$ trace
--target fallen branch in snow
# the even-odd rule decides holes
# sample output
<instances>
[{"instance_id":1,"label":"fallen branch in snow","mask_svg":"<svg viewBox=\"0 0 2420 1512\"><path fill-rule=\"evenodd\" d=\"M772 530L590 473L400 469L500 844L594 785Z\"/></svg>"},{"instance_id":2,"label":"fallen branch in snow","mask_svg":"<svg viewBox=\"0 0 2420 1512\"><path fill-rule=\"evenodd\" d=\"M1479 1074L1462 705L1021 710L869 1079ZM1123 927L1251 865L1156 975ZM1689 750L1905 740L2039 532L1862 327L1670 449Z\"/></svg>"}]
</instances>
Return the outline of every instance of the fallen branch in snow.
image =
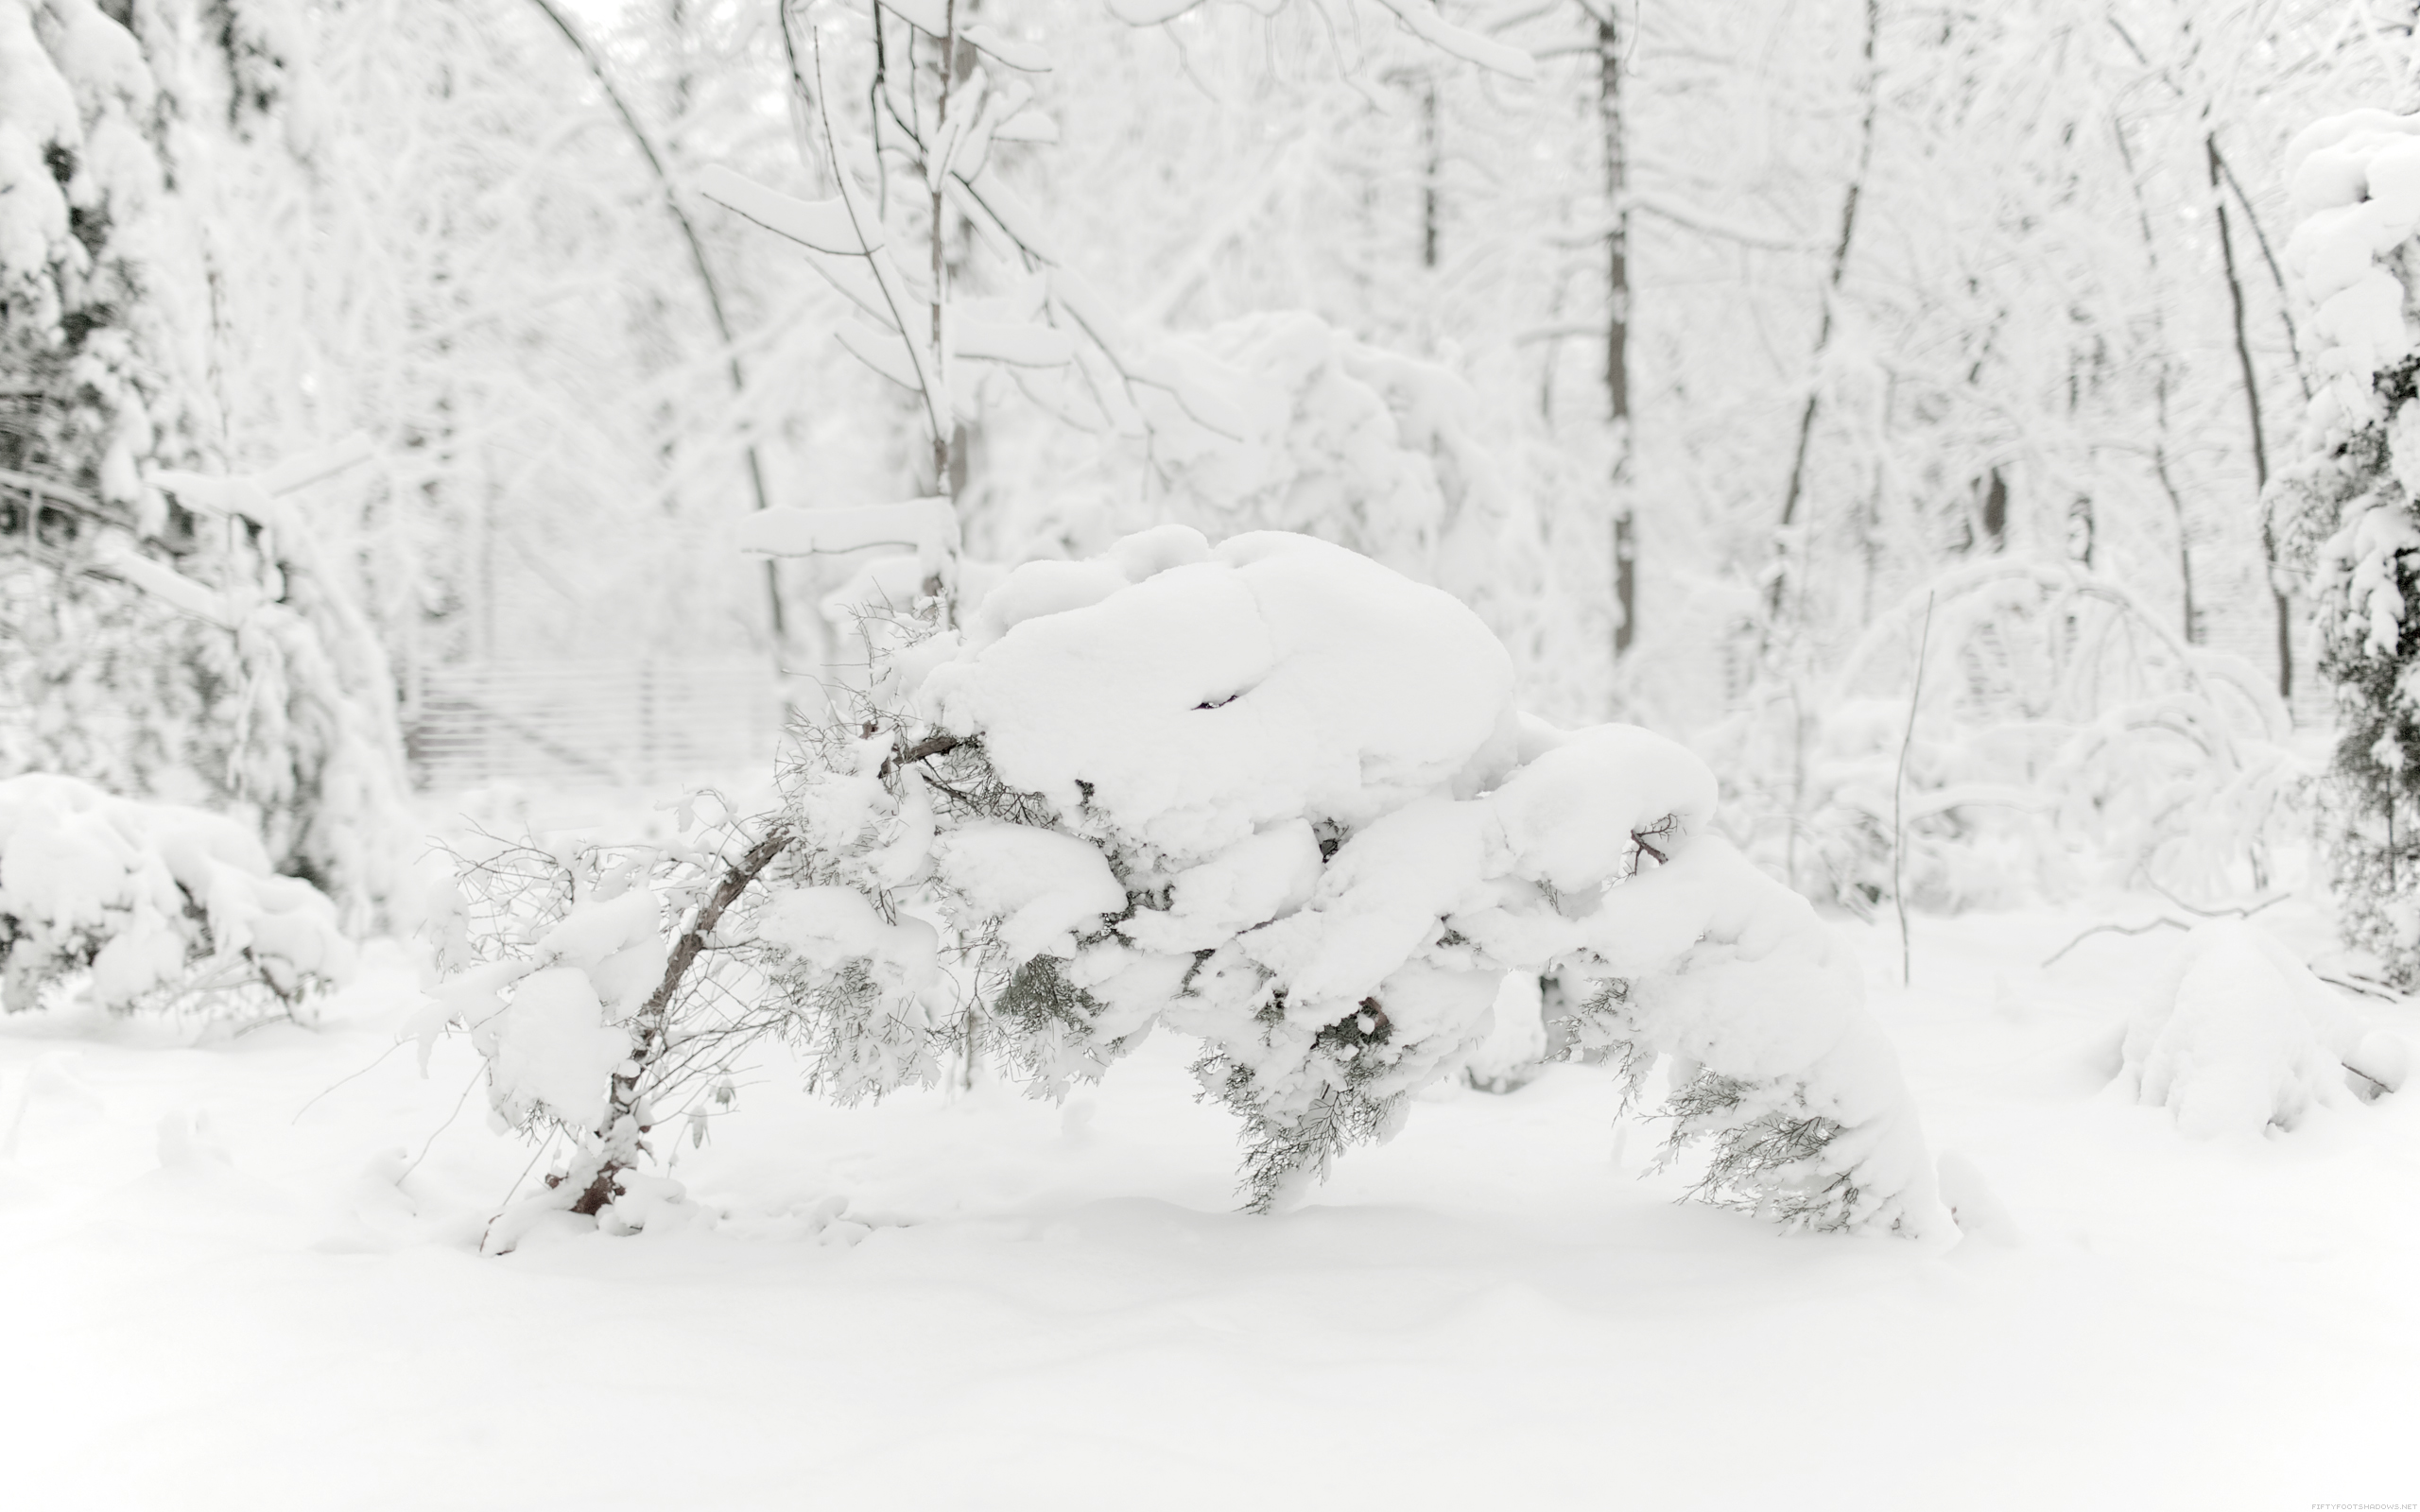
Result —
<instances>
[{"instance_id":1,"label":"fallen branch in snow","mask_svg":"<svg viewBox=\"0 0 2420 1512\"><path fill-rule=\"evenodd\" d=\"M2162 927L2189 930L2194 926L2186 921L2161 917L2137 925L2104 923L2088 928L2042 962L2042 969L2048 969L2085 940L2097 935L2110 933L2137 936Z\"/></svg>"},{"instance_id":2,"label":"fallen branch in snow","mask_svg":"<svg viewBox=\"0 0 2420 1512\"><path fill-rule=\"evenodd\" d=\"M2136 936L2163 927L2189 930L2194 926L2187 921L2162 917L2136 926L2105 923L2088 928L2041 963L2047 969L2085 940L2098 934L2110 933ZM2173 905L2202 919L2248 919L2284 901L2287 895L2281 894L2254 904L2216 909L2206 909L2184 902L2145 875L2143 879Z\"/></svg>"}]
</instances>

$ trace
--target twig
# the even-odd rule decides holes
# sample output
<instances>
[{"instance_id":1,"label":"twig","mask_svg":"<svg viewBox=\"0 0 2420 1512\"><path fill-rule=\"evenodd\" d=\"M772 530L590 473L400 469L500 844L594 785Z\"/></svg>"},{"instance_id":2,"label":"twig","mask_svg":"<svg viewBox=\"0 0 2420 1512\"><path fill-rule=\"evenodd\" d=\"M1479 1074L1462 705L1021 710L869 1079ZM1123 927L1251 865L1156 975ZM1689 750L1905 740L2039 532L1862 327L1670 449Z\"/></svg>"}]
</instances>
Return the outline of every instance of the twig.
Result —
<instances>
[{"instance_id":1,"label":"twig","mask_svg":"<svg viewBox=\"0 0 2420 1512\"><path fill-rule=\"evenodd\" d=\"M2231 918L2248 919L2286 901L2290 895L2282 893L2253 904L2210 908L2204 908L2186 902L2162 885L2146 871L2138 871L2139 879L2177 908L2204 919Z\"/></svg>"},{"instance_id":2,"label":"twig","mask_svg":"<svg viewBox=\"0 0 2420 1512\"><path fill-rule=\"evenodd\" d=\"M2353 978L2339 977L2313 970L2313 974L2321 981L2359 994L2389 1002L2400 1001L2400 995L2380 985Z\"/></svg>"},{"instance_id":3,"label":"twig","mask_svg":"<svg viewBox=\"0 0 2420 1512\"><path fill-rule=\"evenodd\" d=\"M2163 927L2189 930L2194 926L2182 920L2162 917L2138 925L2106 923L2091 926L2042 962L2042 968L2048 969L2086 939L2096 935L2106 933L2137 936Z\"/></svg>"},{"instance_id":4,"label":"twig","mask_svg":"<svg viewBox=\"0 0 2420 1512\"><path fill-rule=\"evenodd\" d=\"M1893 827L1893 894L1902 942L1903 986L1911 986L1911 955L1904 886L1904 795L1907 768L1920 705L1922 681L1934 603L1933 595L1928 594L1925 618L1922 625L1911 687L1909 716L1894 775Z\"/></svg>"}]
</instances>

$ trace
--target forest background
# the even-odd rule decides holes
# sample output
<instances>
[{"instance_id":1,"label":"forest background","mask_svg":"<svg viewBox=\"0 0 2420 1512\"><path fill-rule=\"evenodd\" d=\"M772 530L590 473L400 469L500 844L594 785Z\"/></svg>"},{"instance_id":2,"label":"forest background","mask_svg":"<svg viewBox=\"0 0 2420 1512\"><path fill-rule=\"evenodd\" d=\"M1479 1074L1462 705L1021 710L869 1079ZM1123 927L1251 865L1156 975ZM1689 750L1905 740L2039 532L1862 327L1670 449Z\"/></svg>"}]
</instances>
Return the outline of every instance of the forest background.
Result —
<instances>
[{"instance_id":1,"label":"forest background","mask_svg":"<svg viewBox=\"0 0 2420 1512\"><path fill-rule=\"evenodd\" d=\"M1151 351L1174 352L1241 398L1240 424L1082 409L1013 366L989 369L963 407L950 481L972 559L1081 556L1156 520L1322 534L1458 593L1513 650L1528 708L1569 723L1628 718L1688 738L1724 777L1735 836L1801 888L1862 910L1889 896L1900 730L1913 696L1907 893L1955 907L2136 876L2208 902L2265 880L2282 799L2316 764L2283 758L2285 713L2324 723L2308 627L2258 499L2295 450L2312 378L2286 267L2285 143L2317 115L2412 92L2411 18L2360 3L1902 8L1874 3L1447 8L1458 35L1527 52L1527 79L1428 45L1381 9L1311 5L1163 9L1129 2L966 16L1049 43L1048 70L1012 76L1031 102L994 145L996 171L1055 228L1060 253ZM110 446L88 446L80 480L142 512L141 469L255 472L359 432L371 459L302 494L326 573L361 605L411 718L424 668L498 659L752 654L781 669L796 704L865 655L850 627L880 585L854 558L752 561L734 546L756 508L877 504L935 490L918 404L836 342L848 301L787 244L698 192L709 164L810 198L829 193L818 112L866 132L865 46L833 60L826 99L786 60L775 8L742 4L210 4L124 7L157 91L124 94L155 185L76 228L132 296L91 300L92 329L130 328ZM209 763L176 741L72 739L40 719L9 727L9 765L73 769L126 790ZM1007 307L1027 297L964 216L943 232L959 290ZM2113 612L2121 666L2076 650L2077 583ZM1926 603L1940 605L1952 674L1912 681ZM2239 658L2213 695L2206 650Z\"/></svg>"}]
</instances>

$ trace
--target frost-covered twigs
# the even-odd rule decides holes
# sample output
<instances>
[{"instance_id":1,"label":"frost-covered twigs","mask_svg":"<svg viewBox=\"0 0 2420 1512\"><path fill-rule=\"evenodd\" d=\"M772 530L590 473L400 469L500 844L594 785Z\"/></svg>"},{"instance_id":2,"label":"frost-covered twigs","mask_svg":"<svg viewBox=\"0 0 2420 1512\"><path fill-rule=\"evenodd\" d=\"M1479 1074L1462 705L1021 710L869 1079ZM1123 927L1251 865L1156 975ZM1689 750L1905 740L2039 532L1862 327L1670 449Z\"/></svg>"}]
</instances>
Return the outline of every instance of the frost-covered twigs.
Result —
<instances>
[{"instance_id":1,"label":"frost-covered twigs","mask_svg":"<svg viewBox=\"0 0 2420 1512\"><path fill-rule=\"evenodd\" d=\"M2180 896L2266 886L2272 850L2301 813L2312 774L2288 743L2289 721L2269 679L2241 659L2186 643L2120 583L2068 564L1998 557L1946 572L1881 615L1843 658L1820 696L1793 831L1810 842L1820 887L1849 907L1872 907L1903 889L1911 907L1946 907L2065 890L2086 879L2134 885L2143 878ZM1743 723L1755 746L1721 753L1744 772L1791 760L1778 734ZM1928 662L1914 701L1921 724L1910 741L1907 654L1926 640Z\"/></svg>"},{"instance_id":2,"label":"frost-covered twigs","mask_svg":"<svg viewBox=\"0 0 2420 1512\"><path fill-rule=\"evenodd\" d=\"M338 928L335 906L306 881L274 874L258 838L234 819L188 808L117 799L72 778L31 773L0 782L0 1009L33 1009L46 988L81 979L93 1002L119 1010L260 1002L287 1012L352 972L354 949Z\"/></svg>"},{"instance_id":3,"label":"frost-covered twigs","mask_svg":"<svg viewBox=\"0 0 2420 1512\"><path fill-rule=\"evenodd\" d=\"M594 1177L571 1206L570 1211L592 1216L622 1194L616 1178L643 1154L639 1140L651 1126L642 1122L639 1087L666 1051L673 1003L691 969L726 913L787 843L788 836L778 829L754 844L724 872L671 950L661 981L638 1012L631 1026L632 1053L614 1072L605 1117L607 1145Z\"/></svg>"},{"instance_id":4,"label":"frost-covered twigs","mask_svg":"<svg viewBox=\"0 0 2420 1512\"><path fill-rule=\"evenodd\" d=\"M786 835L728 817L692 830L668 846L564 846L489 842L457 857L457 880L436 914L430 1007L412 1027L424 1047L449 1024L461 1025L485 1061L491 1104L499 1117L542 1139L568 1138L572 1153L549 1177L544 1206L597 1216L612 1208L617 1224L635 1228L678 1188L636 1175L660 1118L695 1114L748 1042L772 1026L748 1006L752 960L718 938L724 916L781 851Z\"/></svg>"},{"instance_id":5,"label":"frost-covered twigs","mask_svg":"<svg viewBox=\"0 0 2420 1512\"><path fill-rule=\"evenodd\" d=\"M745 371L726 309L720 284L658 148L595 46L552 0L532 1L575 50L614 111L657 183L667 213L679 228L708 310L724 351L727 371L735 399L745 399L747 388ZM777 644L786 637L786 616L777 566L769 560L766 565L769 621ZM762 462L755 444L750 440L742 449L755 507L762 512L769 505Z\"/></svg>"}]
</instances>

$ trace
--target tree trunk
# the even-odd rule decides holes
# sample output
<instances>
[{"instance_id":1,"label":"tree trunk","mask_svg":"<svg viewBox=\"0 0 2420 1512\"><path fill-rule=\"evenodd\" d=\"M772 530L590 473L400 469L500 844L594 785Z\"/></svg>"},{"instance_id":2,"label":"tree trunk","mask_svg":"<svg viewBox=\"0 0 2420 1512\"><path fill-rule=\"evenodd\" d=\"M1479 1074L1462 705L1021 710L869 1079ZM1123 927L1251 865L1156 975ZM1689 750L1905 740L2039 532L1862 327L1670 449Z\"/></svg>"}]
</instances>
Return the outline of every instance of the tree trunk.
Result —
<instances>
[{"instance_id":1,"label":"tree trunk","mask_svg":"<svg viewBox=\"0 0 2420 1512\"><path fill-rule=\"evenodd\" d=\"M1604 377L1614 452L1610 478L1615 627L1612 645L1617 662L1633 648L1637 637L1636 534L1632 494L1632 409L1628 350L1631 319L1628 251L1627 158L1617 14L1610 8L1598 21L1599 111L1609 227L1606 241L1608 296Z\"/></svg>"},{"instance_id":2,"label":"tree trunk","mask_svg":"<svg viewBox=\"0 0 2420 1512\"><path fill-rule=\"evenodd\" d=\"M2261 538L2267 579L2273 605L2279 696L2290 701L2292 696L2290 610L2287 596L2278 585L2276 544L2260 498L2265 494L2269 472L2257 376L2246 332L2246 301L2238 269L2223 187L2224 167L2213 132L2204 134L2208 172L2230 300L2236 350L2241 370L2256 477L2256 507L2262 510Z\"/></svg>"},{"instance_id":3,"label":"tree trunk","mask_svg":"<svg viewBox=\"0 0 2420 1512\"><path fill-rule=\"evenodd\" d=\"M1879 0L1866 0L1862 85L1863 104L1858 160L1844 195L1841 220L1824 292L1806 399L1802 409L1779 525L1785 533L1794 522L1804 490L1806 465L1821 396L1821 369L1834 328L1833 306L1843 282L1864 180L1870 168L1878 97L1878 78L1876 61L1879 24ZM1768 590L1768 612L1777 619L1785 595L1788 574L1776 570Z\"/></svg>"}]
</instances>

